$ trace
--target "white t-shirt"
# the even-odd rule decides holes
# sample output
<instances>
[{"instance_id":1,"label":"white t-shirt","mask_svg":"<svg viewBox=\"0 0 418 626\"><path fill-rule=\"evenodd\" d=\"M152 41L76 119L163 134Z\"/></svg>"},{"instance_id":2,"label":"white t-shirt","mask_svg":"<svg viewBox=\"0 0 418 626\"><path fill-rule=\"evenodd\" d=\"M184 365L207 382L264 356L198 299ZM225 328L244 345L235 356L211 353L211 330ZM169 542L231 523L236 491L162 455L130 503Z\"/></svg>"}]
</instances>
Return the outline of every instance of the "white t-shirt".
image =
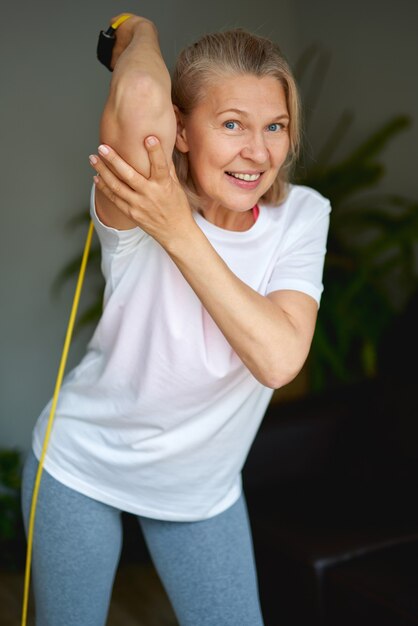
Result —
<instances>
[{"instance_id":1,"label":"white t-shirt","mask_svg":"<svg viewBox=\"0 0 418 626\"><path fill-rule=\"evenodd\" d=\"M94 211L94 190L92 196L92 215L102 246L102 267L106 280L103 314L81 363L67 375L60 394L51 438L44 468L60 482L88 496L132 513L163 520L192 521L211 517L230 507L241 493L241 470L273 391L259 383L239 359L176 266L161 246L140 228L120 232L101 224ZM260 214L254 225L245 232L228 231L215 226L196 213L195 220L217 252L237 276L262 295L285 288L306 292L319 303L322 287L322 275L330 208L329 202L318 193L306 187L292 186L285 201L277 207L260 206ZM34 450L39 459L50 403L41 414L34 431Z\"/></svg>"}]
</instances>

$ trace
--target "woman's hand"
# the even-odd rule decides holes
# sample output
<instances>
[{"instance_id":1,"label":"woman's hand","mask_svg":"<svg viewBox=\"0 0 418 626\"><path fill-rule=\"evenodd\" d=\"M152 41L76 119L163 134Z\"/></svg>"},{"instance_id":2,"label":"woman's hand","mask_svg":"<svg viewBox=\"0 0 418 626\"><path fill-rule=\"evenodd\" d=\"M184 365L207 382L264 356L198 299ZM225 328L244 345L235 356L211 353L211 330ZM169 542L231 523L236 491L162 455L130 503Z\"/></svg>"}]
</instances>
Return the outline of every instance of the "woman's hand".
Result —
<instances>
[{"instance_id":1,"label":"woman's hand","mask_svg":"<svg viewBox=\"0 0 418 626\"><path fill-rule=\"evenodd\" d=\"M150 164L150 177L146 178L140 174L107 145L101 145L98 150L100 156L90 155L90 162L98 175L93 178L97 189L120 211L132 222L138 225L160 243L163 247L167 246L176 235L184 234L186 230L196 227L186 195L177 178L173 163L168 164L160 143L156 137L150 135L144 142Z\"/></svg>"},{"instance_id":2,"label":"woman's hand","mask_svg":"<svg viewBox=\"0 0 418 626\"><path fill-rule=\"evenodd\" d=\"M131 14L131 17L120 25L117 29L115 34L116 38L112 53L111 68L113 70L122 53L126 50L131 43L138 27L138 25L146 23L155 29L154 24L146 18ZM114 24L122 14L120 14L113 17L110 21L110 25Z\"/></svg>"}]
</instances>

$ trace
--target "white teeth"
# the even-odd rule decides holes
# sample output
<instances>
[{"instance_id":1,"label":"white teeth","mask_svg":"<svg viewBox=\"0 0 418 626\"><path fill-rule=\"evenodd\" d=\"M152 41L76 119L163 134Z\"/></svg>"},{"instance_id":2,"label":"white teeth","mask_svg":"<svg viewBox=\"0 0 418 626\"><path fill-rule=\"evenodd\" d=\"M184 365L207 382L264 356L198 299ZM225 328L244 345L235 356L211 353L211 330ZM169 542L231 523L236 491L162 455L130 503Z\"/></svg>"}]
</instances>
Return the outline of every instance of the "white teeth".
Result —
<instances>
[{"instance_id":1,"label":"white teeth","mask_svg":"<svg viewBox=\"0 0 418 626\"><path fill-rule=\"evenodd\" d=\"M253 181L258 180L261 174L260 173L256 174L242 174L240 173L226 172L230 175L238 179L246 181Z\"/></svg>"}]
</instances>

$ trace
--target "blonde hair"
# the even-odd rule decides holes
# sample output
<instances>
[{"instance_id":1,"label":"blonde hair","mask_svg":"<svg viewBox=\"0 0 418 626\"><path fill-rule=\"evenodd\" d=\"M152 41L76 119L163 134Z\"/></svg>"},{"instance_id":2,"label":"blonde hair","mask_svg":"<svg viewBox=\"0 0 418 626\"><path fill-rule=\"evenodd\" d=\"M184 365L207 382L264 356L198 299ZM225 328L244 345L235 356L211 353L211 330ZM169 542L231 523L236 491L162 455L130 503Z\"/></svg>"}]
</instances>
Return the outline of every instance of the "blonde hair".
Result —
<instances>
[{"instance_id":1,"label":"blonde hair","mask_svg":"<svg viewBox=\"0 0 418 626\"><path fill-rule=\"evenodd\" d=\"M172 100L182 114L187 116L205 96L205 92L214 78L224 78L229 76L252 75L260 78L268 76L276 78L283 87L290 119L289 130L290 148L286 160L273 184L261 198L267 204L276 204L283 200L287 191L290 170L298 156L300 145L300 103L296 83L289 66L278 46L268 39L248 32L242 29L233 30L205 35L195 43L185 48L180 54L175 65L172 78ZM193 207L197 209L198 199L188 167L188 157L175 148L173 158L177 174L186 191Z\"/></svg>"}]
</instances>

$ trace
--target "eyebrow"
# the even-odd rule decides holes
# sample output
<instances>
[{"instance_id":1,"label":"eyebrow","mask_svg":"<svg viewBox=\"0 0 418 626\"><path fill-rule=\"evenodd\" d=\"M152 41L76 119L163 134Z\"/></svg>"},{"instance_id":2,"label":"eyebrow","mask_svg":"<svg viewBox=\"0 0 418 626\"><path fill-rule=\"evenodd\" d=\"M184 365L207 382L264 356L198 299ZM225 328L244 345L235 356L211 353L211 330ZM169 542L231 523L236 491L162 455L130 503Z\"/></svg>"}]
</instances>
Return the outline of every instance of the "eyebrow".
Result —
<instances>
[{"instance_id":1,"label":"eyebrow","mask_svg":"<svg viewBox=\"0 0 418 626\"><path fill-rule=\"evenodd\" d=\"M221 115L227 113L234 113L240 115L244 117L248 117L249 115L247 112L239 109L233 108L228 108L228 109L216 112L216 116ZM273 115L272 119L279 120L285 119L287 120L291 119L287 113L281 113L274 117Z\"/></svg>"}]
</instances>

